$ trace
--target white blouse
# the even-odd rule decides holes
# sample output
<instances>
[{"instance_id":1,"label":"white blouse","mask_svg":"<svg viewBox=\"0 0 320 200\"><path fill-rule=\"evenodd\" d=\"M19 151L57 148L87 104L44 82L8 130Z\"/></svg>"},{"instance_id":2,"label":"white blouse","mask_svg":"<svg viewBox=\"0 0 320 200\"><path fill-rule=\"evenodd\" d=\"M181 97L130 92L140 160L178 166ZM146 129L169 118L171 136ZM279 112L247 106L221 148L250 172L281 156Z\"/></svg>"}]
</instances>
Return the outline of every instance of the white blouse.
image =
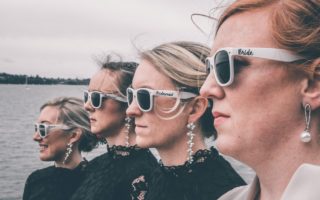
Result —
<instances>
[{"instance_id":1,"label":"white blouse","mask_svg":"<svg viewBox=\"0 0 320 200\"><path fill-rule=\"evenodd\" d=\"M302 164L296 171L290 180L280 200L320 200L320 166L316 165L306 164ZM256 193L260 191L259 184L259 180L256 176L252 183L246 186L237 187L223 195L219 200L254 200Z\"/></svg>"}]
</instances>

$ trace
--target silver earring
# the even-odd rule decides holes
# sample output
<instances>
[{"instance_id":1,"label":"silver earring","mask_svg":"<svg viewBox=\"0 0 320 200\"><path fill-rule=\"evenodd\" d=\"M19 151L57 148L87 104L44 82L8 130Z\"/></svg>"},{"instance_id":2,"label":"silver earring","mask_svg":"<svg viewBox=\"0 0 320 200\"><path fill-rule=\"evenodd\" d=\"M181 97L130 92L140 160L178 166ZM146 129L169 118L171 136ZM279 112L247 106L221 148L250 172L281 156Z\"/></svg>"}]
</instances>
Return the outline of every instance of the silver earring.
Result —
<instances>
[{"instance_id":1,"label":"silver earring","mask_svg":"<svg viewBox=\"0 0 320 200\"><path fill-rule=\"evenodd\" d=\"M70 142L67 146L67 148L65 156L63 163L64 165L70 156L72 152L72 148L73 144L71 143Z\"/></svg>"},{"instance_id":2,"label":"silver earring","mask_svg":"<svg viewBox=\"0 0 320 200\"><path fill-rule=\"evenodd\" d=\"M125 120L126 124L125 122L126 131L126 135L125 139L126 139L125 143L126 147L129 147L129 135L131 127L132 118L128 117L126 117Z\"/></svg>"},{"instance_id":3,"label":"silver earring","mask_svg":"<svg viewBox=\"0 0 320 200\"><path fill-rule=\"evenodd\" d=\"M306 126L305 130L301 133L300 138L302 142L307 143L311 141L311 134L309 128L310 128L311 114L311 108L310 104L306 104L304 108L305 114L305 118Z\"/></svg>"},{"instance_id":4,"label":"silver earring","mask_svg":"<svg viewBox=\"0 0 320 200\"><path fill-rule=\"evenodd\" d=\"M192 122L187 124L188 132L187 134L189 138L187 143L188 145L188 162L191 164L193 161L193 152L192 148L194 144L193 141L193 140L195 133L194 135L193 131L195 128L196 127L194 123Z\"/></svg>"}]
</instances>

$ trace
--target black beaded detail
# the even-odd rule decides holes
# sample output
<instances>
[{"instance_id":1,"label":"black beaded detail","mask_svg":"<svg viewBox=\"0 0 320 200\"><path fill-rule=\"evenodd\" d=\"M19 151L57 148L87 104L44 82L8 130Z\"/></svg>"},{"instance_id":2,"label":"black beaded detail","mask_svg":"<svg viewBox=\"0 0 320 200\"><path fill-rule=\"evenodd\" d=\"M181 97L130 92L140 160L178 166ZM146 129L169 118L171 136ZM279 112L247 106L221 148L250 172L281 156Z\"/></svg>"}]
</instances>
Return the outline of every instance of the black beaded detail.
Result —
<instances>
[{"instance_id":1,"label":"black beaded detail","mask_svg":"<svg viewBox=\"0 0 320 200\"><path fill-rule=\"evenodd\" d=\"M192 173L194 166L204 163L205 163L206 160L211 158L212 159L218 155L219 155L218 151L214 148L213 147L209 150L210 149L202 149L197 151L193 156L193 162L189 163L191 162L186 161L183 165L171 166L165 166L160 159L159 163L161 168L165 173L171 174L176 177L183 176L186 174L188 174Z\"/></svg>"},{"instance_id":2,"label":"black beaded detail","mask_svg":"<svg viewBox=\"0 0 320 200\"><path fill-rule=\"evenodd\" d=\"M119 145L115 145L110 147L108 145L107 147L108 153L113 159L117 159L129 156L138 152L142 150L142 149L135 145L133 146L126 147L126 146Z\"/></svg>"}]
</instances>

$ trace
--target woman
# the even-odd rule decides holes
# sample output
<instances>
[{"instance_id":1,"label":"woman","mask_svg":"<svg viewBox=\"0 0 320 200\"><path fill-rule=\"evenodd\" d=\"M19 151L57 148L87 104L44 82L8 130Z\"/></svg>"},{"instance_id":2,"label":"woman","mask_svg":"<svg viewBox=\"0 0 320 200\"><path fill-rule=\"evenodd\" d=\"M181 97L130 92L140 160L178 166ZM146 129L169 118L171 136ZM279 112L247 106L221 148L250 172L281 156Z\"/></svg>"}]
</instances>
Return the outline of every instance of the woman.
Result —
<instances>
[{"instance_id":1,"label":"woman","mask_svg":"<svg viewBox=\"0 0 320 200\"><path fill-rule=\"evenodd\" d=\"M212 122L212 116L208 107L208 99L199 96L199 90L206 77L204 62L205 58L209 53L209 48L201 44L189 42L174 42L160 45L151 50L141 52L141 62L136 71L131 88L126 89L129 105L127 114L135 118L136 141L139 146L145 148L156 148L161 158L160 168L153 173L146 199L167 200L192 199L216 199L227 191L237 186L244 185L243 181L230 165L213 147L209 150L205 145L204 138L214 136L215 132Z\"/></svg>"},{"instance_id":2,"label":"woman","mask_svg":"<svg viewBox=\"0 0 320 200\"><path fill-rule=\"evenodd\" d=\"M82 172L85 167L87 162L81 155L81 151L89 152L96 146L97 140L95 136L91 134L89 118L87 113L83 107L83 102L79 99L71 97L59 97L42 105L40 109L41 111L40 115L35 126L35 133L33 136L33 140L39 143L40 151L40 159L43 161L54 161L54 165L34 172L27 179L24 191L23 198L24 200L47 199L61 200L68 199L77 188L82 180L83 176Z\"/></svg>"},{"instance_id":3,"label":"woman","mask_svg":"<svg viewBox=\"0 0 320 200\"><path fill-rule=\"evenodd\" d=\"M257 175L253 183L248 186L238 188L225 195L220 199L258 199L262 200L277 199L285 200L290 199L319 199L320 195L318 187L320 183L320 145L319 141L320 129L320 19L320 0L272 0L268 1L260 0L238 0L226 9L219 21L212 50L212 57L208 58L209 75L201 90L201 95L214 101L212 112L215 117L214 124L218 133L217 146L222 153L229 155L247 164L254 169Z\"/></svg>"},{"instance_id":4,"label":"woman","mask_svg":"<svg viewBox=\"0 0 320 200\"><path fill-rule=\"evenodd\" d=\"M135 199L144 194L145 190L137 191L133 184L141 188L146 188L145 182L141 179L147 177L156 164L156 160L149 150L138 148L135 144L135 135L133 131L133 122L130 118L126 118L125 112L127 107L126 96L126 89L131 83L134 71L135 71L137 64L132 62L115 62L111 60L112 56L110 54L102 64L101 69L91 78L88 91L84 92L85 109L89 112L91 127L91 131L100 138L107 142L107 152L91 161L87 168L86 179L72 198L76 200L85 199L91 200L102 199Z\"/></svg>"}]
</instances>

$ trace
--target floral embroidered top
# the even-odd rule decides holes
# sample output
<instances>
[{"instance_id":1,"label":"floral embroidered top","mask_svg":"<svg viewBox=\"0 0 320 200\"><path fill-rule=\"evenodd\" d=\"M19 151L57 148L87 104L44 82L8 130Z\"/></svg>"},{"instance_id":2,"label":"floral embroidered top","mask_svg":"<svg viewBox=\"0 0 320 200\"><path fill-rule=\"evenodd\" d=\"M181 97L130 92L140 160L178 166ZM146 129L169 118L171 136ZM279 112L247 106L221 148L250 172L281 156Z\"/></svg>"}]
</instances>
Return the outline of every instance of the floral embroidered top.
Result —
<instances>
[{"instance_id":1,"label":"floral embroidered top","mask_svg":"<svg viewBox=\"0 0 320 200\"><path fill-rule=\"evenodd\" d=\"M88 163L85 159L74 169L63 168L52 166L42 169L34 171L28 178L25 185L23 196L23 200L65 200L69 199L74 192L79 186L83 178L84 171Z\"/></svg>"},{"instance_id":2,"label":"floral embroidered top","mask_svg":"<svg viewBox=\"0 0 320 200\"><path fill-rule=\"evenodd\" d=\"M142 149L136 146L127 147L123 146L114 146L110 148L108 146L108 152L90 161L85 172L85 180L74 194L71 199L76 200L109 200L143 199L147 189L147 184L146 180L149 179L151 172L157 167L157 160L148 149Z\"/></svg>"},{"instance_id":3,"label":"floral embroidered top","mask_svg":"<svg viewBox=\"0 0 320 200\"><path fill-rule=\"evenodd\" d=\"M160 167L153 172L151 179L149 183L149 188L145 199L150 200L208 200L208 199L212 200L217 199L226 192L238 186L244 185L246 184L226 160L220 155L216 149L212 147L210 150L200 150L195 153L193 158L194 160L191 164L187 161L184 165L176 166L165 166L160 163Z\"/></svg>"}]
</instances>

